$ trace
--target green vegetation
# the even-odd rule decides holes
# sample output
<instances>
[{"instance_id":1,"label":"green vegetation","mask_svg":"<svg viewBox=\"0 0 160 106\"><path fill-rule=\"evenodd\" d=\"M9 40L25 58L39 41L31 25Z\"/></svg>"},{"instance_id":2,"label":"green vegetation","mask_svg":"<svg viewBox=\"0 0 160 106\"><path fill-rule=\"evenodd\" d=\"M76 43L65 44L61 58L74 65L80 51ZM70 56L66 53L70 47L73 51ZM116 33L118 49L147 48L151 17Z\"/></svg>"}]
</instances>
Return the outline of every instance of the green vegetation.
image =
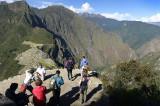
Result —
<instances>
[{"instance_id":1,"label":"green vegetation","mask_svg":"<svg viewBox=\"0 0 160 106\"><path fill-rule=\"evenodd\" d=\"M105 63L111 64L120 60L124 60L128 59L128 54L130 54L129 47L121 42L115 34L109 33L103 30L96 24L82 17L77 15L73 12L67 9L62 6L49 6L48 8L40 9L30 9L29 5L24 1L19 1L6 5L0 5L0 14L1 12L0 19L0 54L1 58L0 61L0 66L2 75L1 78L8 78L2 73L7 73L9 70L12 74L11 76L18 74L16 73L24 66L19 66L17 61L15 63L15 57L20 53L30 48L21 44L25 41L30 41L34 43L39 43L45 45L39 49L48 54L50 58L54 60L59 66L63 66L65 64L65 60L70 56L76 58L73 60L81 60L82 55L85 55L89 61L91 68L100 67L105 65ZM10 71L8 67L14 67L10 69ZM45 44L49 44L46 47ZM11 63L8 62L13 62Z\"/></svg>"},{"instance_id":2,"label":"green vegetation","mask_svg":"<svg viewBox=\"0 0 160 106\"><path fill-rule=\"evenodd\" d=\"M94 67L90 70L93 70L99 73L100 74L104 74L102 75L106 74L104 75L111 74L112 73L112 69L110 64L107 62L106 62L104 66L96 67Z\"/></svg>"},{"instance_id":3,"label":"green vegetation","mask_svg":"<svg viewBox=\"0 0 160 106\"><path fill-rule=\"evenodd\" d=\"M30 46L28 45L21 45L17 50L16 54L19 54L26 51L26 50L30 49Z\"/></svg>"},{"instance_id":4,"label":"green vegetation","mask_svg":"<svg viewBox=\"0 0 160 106\"><path fill-rule=\"evenodd\" d=\"M152 53L154 52L150 53L146 55L142 58L140 60L141 64L146 65L148 65L152 68L153 72L157 75L155 76L156 78L156 82L160 82L160 78L159 80L160 74L160 69L159 65L160 61L160 52L158 52Z\"/></svg>"},{"instance_id":5,"label":"green vegetation","mask_svg":"<svg viewBox=\"0 0 160 106\"><path fill-rule=\"evenodd\" d=\"M79 61L80 62L82 56L85 55L89 61L90 63L91 68L100 67L105 65L106 61L111 64L116 61L117 63L118 58L116 58L116 54L115 51L116 51L121 60L125 60L127 59L126 55L128 55L129 50L129 47L125 45L119 40L115 34L109 33L108 33L103 30L96 24L84 18L77 15L71 11L67 9L62 6L50 6L48 7L43 9L39 9L33 8L33 9L37 15L41 18L47 27L48 30L55 34L54 38L58 38L60 39L56 42L58 46L60 44L63 46L60 48L56 47L55 51L57 51L59 56L60 57L56 56L56 60L60 62L62 64L64 64L64 60L60 59L65 57L67 60L69 56L73 57L74 59ZM51 58L54 55L50 55Z\"/></svg>"},{"instance_id":6,"label":"green vegetation","mask_svg":"<svg viewBox=\"0 0 160 106\"><path fill-rule=\"evenodd\" d=\"M52 66L45 61L43 60L39 61L39 63L41 63L46 69L47 70L51 70L55 68L56 67Z\"/></svg>"},{"instance_id":7,"label":"green vegetation","mask_svg":"<svg viewBox=\"0 0 160 106\"><path fill-rule=\"evenodd\" d=\"M159 86L155 81L155 76L154 76L150 67L144 65L140 65L140 63L134 60L131 60L127 62L122 62L116 65L116 66L115 70L114 68L115 74L114 78L110 79L106 77L100 77L102 80L105 87L107 93L108 93L113 106L136 106L151 106L156 105L156 106L160 105L160 93Z\"/></svg>"},{"instance_id":8,"label":"green vegetation","mask_svg":"<svg viewBox=\"0 0 160 106\"><path fill-rule=\"evenodd\" d=\"M62 30L58 28L58 24L59 25L63 26L64 25L59 23L61 20L58 15L54 17L60 20L54 20L53 26L55 25L57 26L56 31L49 31L47 27L45 26L45 22L43 23L41 19L31 10L28 4L24 1L17 1L15 2L10 4L4 5L0 5L0 14L1 12L0 19L0 67L1 71L0 72L1 73L0 80L2 80L5 78L16 75L24 66L17 64L19 63L15 59L19 53L21 53L30 48L28 45L21 44L25 41L30 41L34 43L37 43L46 45L48 46L43 46L41 50L48 54L59 66L63 66L63 63L66 58L72 55L71 54L70 52L67 48L65 41L59 40L62 38L58 37L58 35L54 36L56 32ZM64 20L68 23L67 17L68 17L72 16L63 8L59 10L58 8L53 12L61 13L67 16L62 16ZM46 62L41 61L46 67L51 68ZM67 26L65 26L65 31L67 32L68 31ZM59 57L63 55L63 56L64 57L60 58ZM50 17L50 14L46 15ZM50 10L53 11L53 9Z\"/></svg>"},{"instance_id":9,"label":"green vegetation","mask_svg":"<svg viewBox=\"0 0 160 106\"><path fill-rule=\"evenodd\" d=\"M107 67L105 66L100 66L102 67L97 67L92 70L94 70L98 72L104 71L103 70Z\"/></svg>"},{"instance_id":10,"label":"green vegetation","mask_svg":"<svg viewBox=\"0 0 160 106\"><path fill-rule=\"evenodd\" d=\"M53 35L44 29L42 28L40 28L42 23L39 19L29 8L27 3L23 1L21 2L16 2L11 4L5 5L0 5L0 14L1 12L0 19L0 70L1 68L0 75L1 73L0 80L1 80L5 79L11 76L17 75L18 71L23 68L23 66L18 64L18 61L15 60L16 56L20 53L24 52L25 50L30 49L30 47L26 45L22 45L23 41L27 40L30 41L37 43L44 43L49 44L54 43ZM17 11L14 11L14 7L18 8ZM13 5L17 5L18 3L18 7L17 7Z\"/></svg>"},{"instance_id":11,"label":"green vegetation","mask_svg":"<svg viewBox=\"0 0 160 106\"><path fill-rule=\"evenodd\" d=\"M53 35L46 30L42 28L36 27L33 29L32 37L31 35L30 38L28 40L35 43L46 44L54 44L53 37Z\"/></svg>"}]
</instances>

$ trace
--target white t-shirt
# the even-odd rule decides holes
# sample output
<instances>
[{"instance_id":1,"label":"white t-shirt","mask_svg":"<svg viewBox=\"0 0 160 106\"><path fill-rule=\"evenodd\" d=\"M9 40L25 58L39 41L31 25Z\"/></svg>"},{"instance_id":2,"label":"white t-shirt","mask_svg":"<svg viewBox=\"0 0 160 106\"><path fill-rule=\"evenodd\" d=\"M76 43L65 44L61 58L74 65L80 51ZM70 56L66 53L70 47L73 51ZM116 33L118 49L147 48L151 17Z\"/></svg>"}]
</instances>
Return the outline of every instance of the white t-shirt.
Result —
<instances>
[{"instance_id":1,"label":"white t-shirt","mask_svg":"<svg viewBox=\"0 0 160 106\"><path fill-rule=\"evenodd\" d=\"M24 82L24 84L31 85L30 80L35 78L34 77L29 71L31 70L27 70L26 72L26 76Z\"/></svg>"},{"instance_id":2,"label":"white t-shirt","mask_svg":"<svg viewBox=\"0 0 160 106\"><path fill-rule=\"evenodd\" d=\"M44 67L41 68L39 68L35 71L38 72L42 77L44 73L45 75L46 71Z\"/></svg>"}]
</instances>

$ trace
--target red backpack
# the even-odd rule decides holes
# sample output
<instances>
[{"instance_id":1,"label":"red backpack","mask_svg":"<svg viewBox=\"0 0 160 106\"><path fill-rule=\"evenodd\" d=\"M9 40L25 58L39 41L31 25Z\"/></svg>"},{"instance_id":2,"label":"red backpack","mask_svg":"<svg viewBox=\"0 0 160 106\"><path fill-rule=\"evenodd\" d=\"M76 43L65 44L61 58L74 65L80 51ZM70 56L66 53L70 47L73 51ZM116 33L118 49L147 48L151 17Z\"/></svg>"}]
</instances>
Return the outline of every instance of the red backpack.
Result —
<instances>
[{"instance_id":1,"label":"red backpack","mask_svg":"<svg viewBox=\"0 0 160 106\"><path fill-rule=\"evenodd\" d=\"M20 91L23 92L24 92L26 88L24 83L23 85L22 83Z\"/></svg>"}]
</instances>

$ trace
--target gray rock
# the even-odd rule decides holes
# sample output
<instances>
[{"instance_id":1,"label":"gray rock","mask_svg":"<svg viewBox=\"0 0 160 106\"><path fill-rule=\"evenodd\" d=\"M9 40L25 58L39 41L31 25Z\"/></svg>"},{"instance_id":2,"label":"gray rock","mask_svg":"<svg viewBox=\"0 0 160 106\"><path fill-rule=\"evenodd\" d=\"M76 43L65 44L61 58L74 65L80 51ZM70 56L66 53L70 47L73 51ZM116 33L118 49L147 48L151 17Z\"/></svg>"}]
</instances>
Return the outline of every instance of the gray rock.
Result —
<instances>
[{"instance_id":1,"label":"gray rock","mask_svg":"<svg viewBox=\"0 0 160 106\"><path fill-rule=\"evenodd\" d=\"M6 97L1 94L0 95L0 106L16 106L16 103L11 100L10 99Z\"/></svg>"}]
</instances>

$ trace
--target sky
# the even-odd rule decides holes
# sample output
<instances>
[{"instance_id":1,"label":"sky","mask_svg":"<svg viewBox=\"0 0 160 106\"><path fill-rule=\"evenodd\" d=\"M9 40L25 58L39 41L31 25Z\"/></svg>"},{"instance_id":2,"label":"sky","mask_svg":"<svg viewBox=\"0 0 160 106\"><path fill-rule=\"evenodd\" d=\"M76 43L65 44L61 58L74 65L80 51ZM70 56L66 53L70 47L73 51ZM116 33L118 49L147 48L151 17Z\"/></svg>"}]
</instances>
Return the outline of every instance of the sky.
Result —
<instances>
[{"instance_id":1,"label":"sky","mask_svg":"<svg viewBox=\"0 0 160 106\"><path fill-rule=\"evenodd\" d=\"M160 22L160 0L26 0L27 3L31 6L33 6L41 9L44 8L45 8L51 5L62 5L67 8L71 10L76 13L82 13L87 12L95 14L101 14L101 15L106 17L107 18L111 18L119 20L130 20L148 22ZM0 0L1 1L5 1L9 3L11 3L19 0Z\"/></svg>"}]
</instances>

